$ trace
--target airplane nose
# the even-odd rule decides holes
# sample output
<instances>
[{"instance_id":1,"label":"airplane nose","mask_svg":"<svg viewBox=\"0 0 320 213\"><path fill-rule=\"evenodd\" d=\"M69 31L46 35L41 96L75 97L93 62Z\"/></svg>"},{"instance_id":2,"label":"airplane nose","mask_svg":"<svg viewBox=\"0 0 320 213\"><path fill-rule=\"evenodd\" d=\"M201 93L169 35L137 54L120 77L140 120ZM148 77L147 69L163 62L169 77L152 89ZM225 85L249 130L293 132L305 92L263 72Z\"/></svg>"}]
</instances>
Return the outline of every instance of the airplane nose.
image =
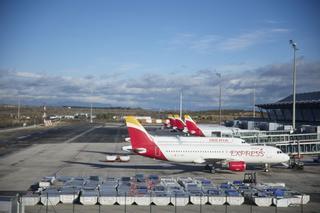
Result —
<instances>
[{"instance_id":1,"label":"airplane nose","mask_svg":"<svg viewBox=\"0 0 320 213\"><path fill-rule=\"evenodd\" d=\"M290 159L289 155L285 154L284 159L286 160L284 161L289 161Z\"/></svg>"}]
</instances>

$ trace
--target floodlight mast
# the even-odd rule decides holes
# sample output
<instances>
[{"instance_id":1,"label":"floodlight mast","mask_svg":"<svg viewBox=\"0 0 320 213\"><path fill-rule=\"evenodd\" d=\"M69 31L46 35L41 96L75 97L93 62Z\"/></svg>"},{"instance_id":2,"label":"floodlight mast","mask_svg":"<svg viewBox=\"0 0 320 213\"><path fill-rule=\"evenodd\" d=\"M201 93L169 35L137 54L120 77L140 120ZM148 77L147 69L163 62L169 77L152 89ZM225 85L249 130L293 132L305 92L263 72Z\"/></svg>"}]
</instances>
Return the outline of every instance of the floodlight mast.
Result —
<instances>
[{"instance_id":1,"label":"floodlight mast","mask_svg":"<svg viewBox=\"0 0 320 213\"><path fill-rule=\"evenodd\" d=\"M180 115L181 120L182 118L182 88L180 91L180 111L179 109L180 113L179 112Z\"/></svg>"},{"instance_id":2,"label":"floodlight mast","mask_svg":"<svg viewBox=\"0 0 320 213\"><path fill-rule=\"evenodd\" d=\"M295 131L296 127L295 121L296 119L296 51L298 50L297 45L293 40L289 40L289 44L292 46L293 50L293 102L292 119L292 123L293 131Z\"/></svg>"},{"instance_id":3,"label":"floodlight mast","mask_svg":"<svg viewBox=\"0 0 320 213\"><path fill-rule=\"evenodd\" d=\"M221 82L222 84L221 79L221 73L216 73L216 74L219 78L219 125L221 125L221 97L222 95L221 92L222 94L221 89L221 85L222 87Z\"/></svg>"}]
</instances>

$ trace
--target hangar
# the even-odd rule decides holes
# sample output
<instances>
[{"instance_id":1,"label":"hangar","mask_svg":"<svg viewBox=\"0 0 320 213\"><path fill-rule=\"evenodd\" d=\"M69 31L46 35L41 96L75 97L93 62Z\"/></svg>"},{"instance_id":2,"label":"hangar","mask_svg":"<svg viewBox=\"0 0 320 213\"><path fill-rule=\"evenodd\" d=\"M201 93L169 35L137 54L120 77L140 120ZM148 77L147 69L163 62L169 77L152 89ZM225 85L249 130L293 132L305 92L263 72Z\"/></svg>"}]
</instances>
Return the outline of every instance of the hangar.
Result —
<instances>
[{"instance_id":1,"label":"hangar","mask_svg":"<svg viewBox=\"0 0 320 213\"><path fill-rule=\"evenodd\" d=\"M316 91L314 92L302 93L296 94L296 123L299 125L320 125L320 91ZM292 99L292 95L287 97L274 103L255 105L260 109L261 117L269 121L283 123L292 123L292 107L293 103Z\"/></svg>"}]
</instances>

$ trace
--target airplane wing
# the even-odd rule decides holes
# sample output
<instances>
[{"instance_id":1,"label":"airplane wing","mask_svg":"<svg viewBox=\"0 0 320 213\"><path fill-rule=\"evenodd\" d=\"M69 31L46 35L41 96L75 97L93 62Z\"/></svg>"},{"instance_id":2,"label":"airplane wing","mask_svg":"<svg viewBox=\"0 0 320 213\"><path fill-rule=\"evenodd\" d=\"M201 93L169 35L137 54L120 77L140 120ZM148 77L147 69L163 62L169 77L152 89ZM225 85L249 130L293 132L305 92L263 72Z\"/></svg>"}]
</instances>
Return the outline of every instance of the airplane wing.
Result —
<instances>
[{"instance_id":1,"label":"airplane wing","mask_svg":"<svg viewBox=\"0 0 320 213\"><path fill-rule=\"evenodd\" d=\"M205 161L202 163L213 164L225 164L231 161L233 161L236 159L227 158L229 159L224 158L218 159L220 158L207 158L202 160Z\"/></svg>"}]
</instances>

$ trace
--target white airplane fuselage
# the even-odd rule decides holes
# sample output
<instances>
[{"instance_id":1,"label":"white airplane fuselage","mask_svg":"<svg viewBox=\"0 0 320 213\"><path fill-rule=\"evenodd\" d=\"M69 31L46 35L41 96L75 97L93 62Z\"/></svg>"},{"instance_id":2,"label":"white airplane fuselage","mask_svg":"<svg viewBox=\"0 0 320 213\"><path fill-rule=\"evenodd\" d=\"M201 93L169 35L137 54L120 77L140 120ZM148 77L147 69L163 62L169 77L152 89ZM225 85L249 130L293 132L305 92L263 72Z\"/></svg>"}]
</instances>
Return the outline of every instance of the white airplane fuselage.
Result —
<instances>
[{"instance_id":1,"label":"white airplane fuselage","mask_svg":"<svg viewBox=\"0 0 320 213\"><path fill-rule=\"evenodd\" d=\"M224 159L227 161L243 161L247 163L258 163L256 164L265 163L277 163L286 162L290 159L286 154L282 153L278 148L267 146L255 146L247 144L233 144L221 143L195 142L191 142L183 141L183 143L175 142L171 140L171 142L157 141L157 137L154 137L154 141L157 146L155 152L155 156L160 150L168 161L179 162L183 162L204 163L208 159Z\"/></svg>"}]
</instances>

